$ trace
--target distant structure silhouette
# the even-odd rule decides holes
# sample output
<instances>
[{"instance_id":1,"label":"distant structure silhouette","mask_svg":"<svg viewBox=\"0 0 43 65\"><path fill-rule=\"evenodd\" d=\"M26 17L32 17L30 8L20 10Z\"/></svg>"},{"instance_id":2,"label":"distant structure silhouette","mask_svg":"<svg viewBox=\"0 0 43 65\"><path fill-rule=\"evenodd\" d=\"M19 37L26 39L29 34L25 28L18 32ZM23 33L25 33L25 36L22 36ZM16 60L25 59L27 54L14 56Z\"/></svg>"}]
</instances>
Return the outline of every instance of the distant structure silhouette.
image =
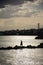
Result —
<instances>
[{"instance_id":1,"label":"distant structure silhouette","mask_svg":"<svg viewBox=\"0 0 43 65\"><path fill-rule=\"evenodd\" d=\"M40 28L40 23L38 23L38 31Z\"/></svg>"},{"instance_id":2,"label":"distant structure silhouette","mask_svg":"<svg viewBox=\"0 0 43 65\"><path fill-rule=\"evenodd\" d=\"M23 41L21 40L20 46L23 46Z\"/></svg>"}]
</instances>

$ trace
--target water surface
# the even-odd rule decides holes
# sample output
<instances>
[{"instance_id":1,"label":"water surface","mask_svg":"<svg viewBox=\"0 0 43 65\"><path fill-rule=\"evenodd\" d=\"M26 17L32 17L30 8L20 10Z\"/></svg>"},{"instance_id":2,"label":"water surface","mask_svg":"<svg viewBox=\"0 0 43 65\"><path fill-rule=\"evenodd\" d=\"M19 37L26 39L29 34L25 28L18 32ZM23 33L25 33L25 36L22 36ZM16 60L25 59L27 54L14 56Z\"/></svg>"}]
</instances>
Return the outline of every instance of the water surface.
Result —
<instances>
[{"instance_id":1,"label":"water surface","mask_svg":"<svg viewBox=\"0 0 43 65\"><path fill-rule=\"evenodd\" d=\"M34 38L37 36L0 36L0 44L1 48L3 46L11 46L20 45L21 39L23 42L23 44L24 46L29 45L36 45L36 46L42 42L43 42L43 40L39 40Z\"/></svg>"},{"instance_id":2,"label":"water surface","mask_svg":"<svg viewBox=\"0 0 43 65\"><path fill-rule=\"evenodd\" d=\"M12 50L2 51L4 50L0 51L0 65L43 65L43 51L42 53L43 49L24 49L22 50Z\"/></svg>"},{"instance_id":3,"label":"water surface","mask_svg":"<svg viewBox=\"0 0 43 65\"><path fill-rule=\"evenodd\" d=\"M22 50L18 49L20 50L0 50L0 65L43 65L43 49L20 49ZM37 45L41 43L42 41L43 43L43 40L39 40L37 39L36 41L35 36L0 36L0 47L3 47L1 46L6 47L10 46L14 47L16 45L20 45L21 39L23 42L23 44L24 46L32 44L30 45Z\"/></svg>"}]
</instances>

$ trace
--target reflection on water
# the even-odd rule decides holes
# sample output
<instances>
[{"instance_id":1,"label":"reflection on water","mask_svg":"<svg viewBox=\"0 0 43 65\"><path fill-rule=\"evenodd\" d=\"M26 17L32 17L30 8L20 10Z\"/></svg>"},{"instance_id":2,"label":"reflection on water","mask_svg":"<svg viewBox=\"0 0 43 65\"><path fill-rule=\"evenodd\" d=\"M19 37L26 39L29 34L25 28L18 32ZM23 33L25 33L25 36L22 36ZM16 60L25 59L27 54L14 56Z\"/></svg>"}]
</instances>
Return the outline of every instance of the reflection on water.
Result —
<instances>
[{"instance_id":1,"label":"reflection on water","mask_svg":"<svg viewBox=\"0 0 43 65\"><path fill-rule=\"evenodd\" d=\"M0 36L0 44L1 48L3 46L11 46L20 45L21 39L23 42L23 44L24 46L32 44L30 45L37 45L41 43L42 41L43 43L43 40L36 40L35 37L37 36Z\"/></svg>"},{"instance_id":2,"label":"reflection on water","mask_svg":"<svg viewBox=\"0 0 43 65\"><path fill-rule=\"evenodd\" d=\"M0 65L43 65L43 51L42 53L43 49L23 49L21 50L0 50ZM43 42L43 40L37 40L33 39L36 37L34 36L0 36L0 47L5 46L3 47L7 46L11 46L20 45L20 41L22 40L23 41L23 45L30 45L28 44L36 45L41 44L39 43Z\"/></svg>"},{"instance_id":3,"label":"reflection on water","mask_svg":"<svg viewBox=\"0 0 43 65\"><path fill-rule=\"evenodd\" d=\"M0 65L43 65L43 51L42 53L43 49L24 49L22 50L10 50L4 51L0 51Z\"/></svg>"}]
</instances>

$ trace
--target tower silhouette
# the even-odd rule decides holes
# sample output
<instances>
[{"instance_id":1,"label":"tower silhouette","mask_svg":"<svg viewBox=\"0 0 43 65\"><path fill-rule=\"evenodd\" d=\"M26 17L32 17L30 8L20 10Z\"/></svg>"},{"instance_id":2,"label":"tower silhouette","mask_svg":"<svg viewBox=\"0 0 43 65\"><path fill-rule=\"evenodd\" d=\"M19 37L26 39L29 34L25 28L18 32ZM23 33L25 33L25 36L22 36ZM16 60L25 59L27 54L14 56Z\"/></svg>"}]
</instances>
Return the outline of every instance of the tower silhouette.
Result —
<instances>
[{"instance_id":1,"label":"tower silhouette","mask_svg":"<svg viewBox=\"0 0 43 65\"><path fill-rule=\"evenodd\" d=\"M40 23L38 23L38 31L40 28Z\"/></svg>"}]
</instances>

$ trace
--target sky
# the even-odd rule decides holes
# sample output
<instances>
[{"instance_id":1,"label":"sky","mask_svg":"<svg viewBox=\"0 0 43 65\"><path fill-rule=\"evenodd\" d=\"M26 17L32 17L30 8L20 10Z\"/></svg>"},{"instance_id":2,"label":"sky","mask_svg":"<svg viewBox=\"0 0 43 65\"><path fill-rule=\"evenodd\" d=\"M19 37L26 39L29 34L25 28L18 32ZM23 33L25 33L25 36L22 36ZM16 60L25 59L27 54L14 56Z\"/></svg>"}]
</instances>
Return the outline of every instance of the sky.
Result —
<instances>
[{"instance_id":1,"label":"sky","mask_svg":"<svg viewBox=\"0 0 43 65\"><path fill-rule=\"evenodd\" d=\"M37 28L38 27L37 24L40 23L40 27L43 27L43 0L0 0L0 30L10 30L14 29L12 30L17 29L26 29Z\"/></svg>"}]
</instances>

